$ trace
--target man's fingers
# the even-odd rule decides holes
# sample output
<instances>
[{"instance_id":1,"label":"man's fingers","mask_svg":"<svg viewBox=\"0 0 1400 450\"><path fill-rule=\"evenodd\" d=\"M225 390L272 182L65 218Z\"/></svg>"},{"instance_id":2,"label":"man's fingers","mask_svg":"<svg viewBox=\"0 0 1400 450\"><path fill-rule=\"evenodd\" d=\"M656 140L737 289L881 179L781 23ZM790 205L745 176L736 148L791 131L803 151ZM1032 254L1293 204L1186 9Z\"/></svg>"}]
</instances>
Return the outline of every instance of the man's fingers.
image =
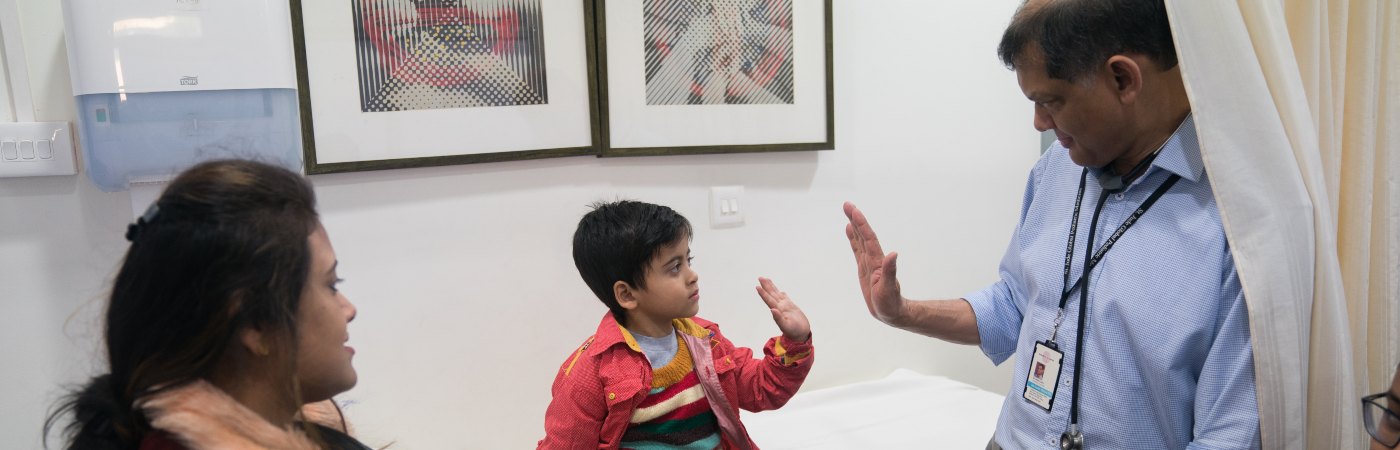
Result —
<instances>
[{"instance_id":1,"label":"man's fingers","mask_svg":"<svg viewBox=\"0 0 1400 450\"><path fill-rule=\"evenodd\" d=\"M853 230L853 226L847 223L846 228L846 233L852 252L857 264L858 274L864 276L862 252L856 236Z\"/></svg>"},{"instance_id":2,"label":"man's fingers","mask_svg":"<svg viewBox=\"0 0 1400 450\"><path fill-rule=\"evenodd\" d=\"M851 202L846 202L843 206L844 213L848 218L849 223L852 227L852 233L861 239L868 238L864 229L868 229L869 225L867 220L861 211Z\"/></svg>"},{"instance_id":3,"label":"man's fingers","mask_svg":"<svg viewBox=\"0 0 1400 450\"><path fill-rule=\"evenodd\" d=\"M883 256L884 253L878 241L877 235L862 212L852 203L846 201L844 209L850 222L850 228L847 234L855 236L856 241L860 243L862 252L875 257Z\"/></svg>"},{"instance_id":4,"label":"man's fingers","mask_svg":"<svg viewBox=\"0 0 1400 450\"><path fill-rule=\"evenodd\" d=\"M879 270L871 267L879 264L882 254L869 252L867 242L867 234L861 233L860 228L862 223L869 228L865 217L854 203L846 202L841 208L850 222L846 224L846 237L851 245L851 253L855 258L855 276L860 279L861 291L861 296L865 298L865 306L871 310L871 314L875 314L875 306L871 302L872 273ZM875 237L873 232L870 237ZM875 247L879 247L878 242Z\"/></svg>"},{"instance_id":5,"label":"man's fingers","mask_svg":"<svg viewBox=\"0 0 1400 450\"><path fill-rule=\"evenodd\" d=\"M854 233L853 226L848 223L845 227L845 233L851 246L853 251L857 251L857 238Z\"/></svg>"},{"instance_id":6,"label":"man's fingers","mask_svg":"<svg viewBox=\"0 0 1400 450\"><path fill-rule=\"evenodd\" d=\"M896 276L897 268L897 253L891 253L884 258L880 266L871 278L872 289L878 288L882 292L890 292L890 290L896 288L897 280Z\"/></svg>"},{"instance_id":7,"label":"man's fingers","mask_svg":"<svg viewBox=\"0 0 1400 450\"><path fill-rule=\"evenodd\" d=\"M846 202L844 206L844 211L847 216L850 223L855 226L857 231L863 234L869 229L869 224L867 219L861 211L852 202Z\"/></svg>"}]
</instances>

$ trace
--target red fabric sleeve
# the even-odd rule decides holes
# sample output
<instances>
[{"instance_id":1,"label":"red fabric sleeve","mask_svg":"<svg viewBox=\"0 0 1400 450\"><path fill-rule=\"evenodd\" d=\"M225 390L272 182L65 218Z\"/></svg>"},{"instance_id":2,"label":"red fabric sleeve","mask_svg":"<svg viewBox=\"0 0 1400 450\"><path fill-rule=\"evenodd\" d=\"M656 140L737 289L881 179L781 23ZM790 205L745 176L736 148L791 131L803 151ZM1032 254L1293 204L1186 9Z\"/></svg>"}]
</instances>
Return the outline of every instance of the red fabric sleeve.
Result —
<instances>
[{"instance_id":1,"label":"red fabric sleeve","mask_svg":"<svg viewBox=\"0 0 1400 450\"><path fill-rule=\"evenodd\" d=\"M794 343L780 337L771 338L764 346L764 358L754 359L752 349L736 347L719 333L716 326L714 338L719 340L715 349L733 349L726 357L717 358L716 366L724 378L726 374L724 366L732 364L734 368L726 373L733 384L726 382L726 390L733 393L738 407L753 412L776 409L784 405L800 388L813 365L813 354L812 337L802 343ZM784 355L789 360L784 365ZM780 340L782 349L778 349Z\"/></svg>"},{"instance_id":2,"label":"red fabric sleeve","mask_svg":"<svg viewBox=\"0 0 1400 450\"><path fill-rule=\"evenodd\" d=\"M547 409L545 419L545 437L537 443L537 450L548 449L597 449L607 409L594 362L580 349L568 357L561 366L552 385L552 399Z\"/></svg>"}]
</instances>

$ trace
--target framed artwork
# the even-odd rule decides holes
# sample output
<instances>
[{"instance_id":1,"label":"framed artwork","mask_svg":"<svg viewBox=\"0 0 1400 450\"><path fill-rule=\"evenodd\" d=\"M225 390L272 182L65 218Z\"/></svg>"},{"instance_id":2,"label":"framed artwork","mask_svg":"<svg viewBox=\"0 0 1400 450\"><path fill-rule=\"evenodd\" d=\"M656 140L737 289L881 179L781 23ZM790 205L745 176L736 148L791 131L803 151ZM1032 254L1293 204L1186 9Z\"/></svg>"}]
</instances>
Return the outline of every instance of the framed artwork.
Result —
<instances>
[{"instance_id":1,"label":"framed artwork","mask_svg":"<svg viewBox=\"0 0 1400 450\"><path fill-rule=\"evenodd\" d=\"M617 156L813 150L834 149L831 0L596 0L601 156Z\"/></svg>"},{"instance_id":2,"label":"framed artwork","mask_svg":"<svg viewBox=\"0 0 1400 450\"><path fill-rule=\"evenodd\" d=\"M598 154L598 124L595 71L594 9L592 2L575 0L290 0L307 174L314 174Z\"/></svg>"}]
</instances>

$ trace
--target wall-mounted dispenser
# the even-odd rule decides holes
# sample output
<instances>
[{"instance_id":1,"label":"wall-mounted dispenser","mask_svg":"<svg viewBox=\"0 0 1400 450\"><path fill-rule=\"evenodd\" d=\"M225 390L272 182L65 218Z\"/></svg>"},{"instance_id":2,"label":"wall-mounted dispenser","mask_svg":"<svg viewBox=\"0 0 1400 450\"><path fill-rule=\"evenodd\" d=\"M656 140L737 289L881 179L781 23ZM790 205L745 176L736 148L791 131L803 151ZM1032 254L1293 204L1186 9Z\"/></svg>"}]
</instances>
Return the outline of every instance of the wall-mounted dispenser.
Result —
<instances>
[{"instance_id":1,"label":"wall-mounted dispenser","mask_svg":"<svg viewBox=\"0 0 1400 450\"><path fill-rule=\"evenodd\" d=\"M287 0L63 0L70 73L77 105L77 126L86 172L95 184L106 192L125 190L131 183L165 179L202 160L233 157L255 159L301 171L301 143L289 9Z\"/></svg>"}]
</instances>

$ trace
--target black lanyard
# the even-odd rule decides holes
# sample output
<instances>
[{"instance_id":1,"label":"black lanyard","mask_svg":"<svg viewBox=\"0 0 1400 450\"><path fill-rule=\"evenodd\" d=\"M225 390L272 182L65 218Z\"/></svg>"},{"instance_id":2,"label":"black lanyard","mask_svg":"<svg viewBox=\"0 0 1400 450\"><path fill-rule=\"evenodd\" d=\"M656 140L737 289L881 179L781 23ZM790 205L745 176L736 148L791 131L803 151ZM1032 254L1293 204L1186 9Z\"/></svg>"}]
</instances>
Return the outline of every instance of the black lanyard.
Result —
<instances>
[{"instance_id":1,"label":"black lanyard","mask_svg":"<svg viewBox=\"0 0 1400 450\"><path fill-rule=\"evenodd\" d=\"M1088 171L1086 167L1081 176L1067 246L1064 271L1064 282L1068 287L1062 293L1059 303L1059 310L1051 337L1053 344L1066 305L1071 293L1078 288L1080 292L1080 303L1075 354L1076 359L1073 374L1073 384L1070 414L1071 424L1077 428L1080 373L1083 359L1082 355L1084 322L1087 309L1088 277L1092 269L1122 236L1156 201L1180 179L1179 175L1173 174L1165 181L1130 215L1100 247L1097 251L1091 253L1097 224L1109 191L1101 192L1091 221L1086 250L1085 266L1081 275L1073 285L1069 285L1077 227Z\"/></svg>"},{"instance_id":2,"label":"black lanyard","mask_svg":"<svg viewBox=\"0 0 1400 450\"><path fill-rule=\"evenodd\" d=\"M1059 308L1064 308L1071 293L1085 283L1090 271L1112 247L1121 236L1171 187L1180 179L1179 175L1173 174L1140 205L1101 246L1098 251L1091 254L1086 253L1087 260L1084 271L1073 285L1069 284L1079 216L1088 172L1086 168L1081 177L1066 250L1063 281L1068 288L1063 291L1059 304ZM1090 243L1092 243L1096 225L1103 206L1107 198L1107 192L1103 192L1097 203L1089 236ZM1088 291L1083 289L1082 296Z\"/></svg>"}]
</instances>

